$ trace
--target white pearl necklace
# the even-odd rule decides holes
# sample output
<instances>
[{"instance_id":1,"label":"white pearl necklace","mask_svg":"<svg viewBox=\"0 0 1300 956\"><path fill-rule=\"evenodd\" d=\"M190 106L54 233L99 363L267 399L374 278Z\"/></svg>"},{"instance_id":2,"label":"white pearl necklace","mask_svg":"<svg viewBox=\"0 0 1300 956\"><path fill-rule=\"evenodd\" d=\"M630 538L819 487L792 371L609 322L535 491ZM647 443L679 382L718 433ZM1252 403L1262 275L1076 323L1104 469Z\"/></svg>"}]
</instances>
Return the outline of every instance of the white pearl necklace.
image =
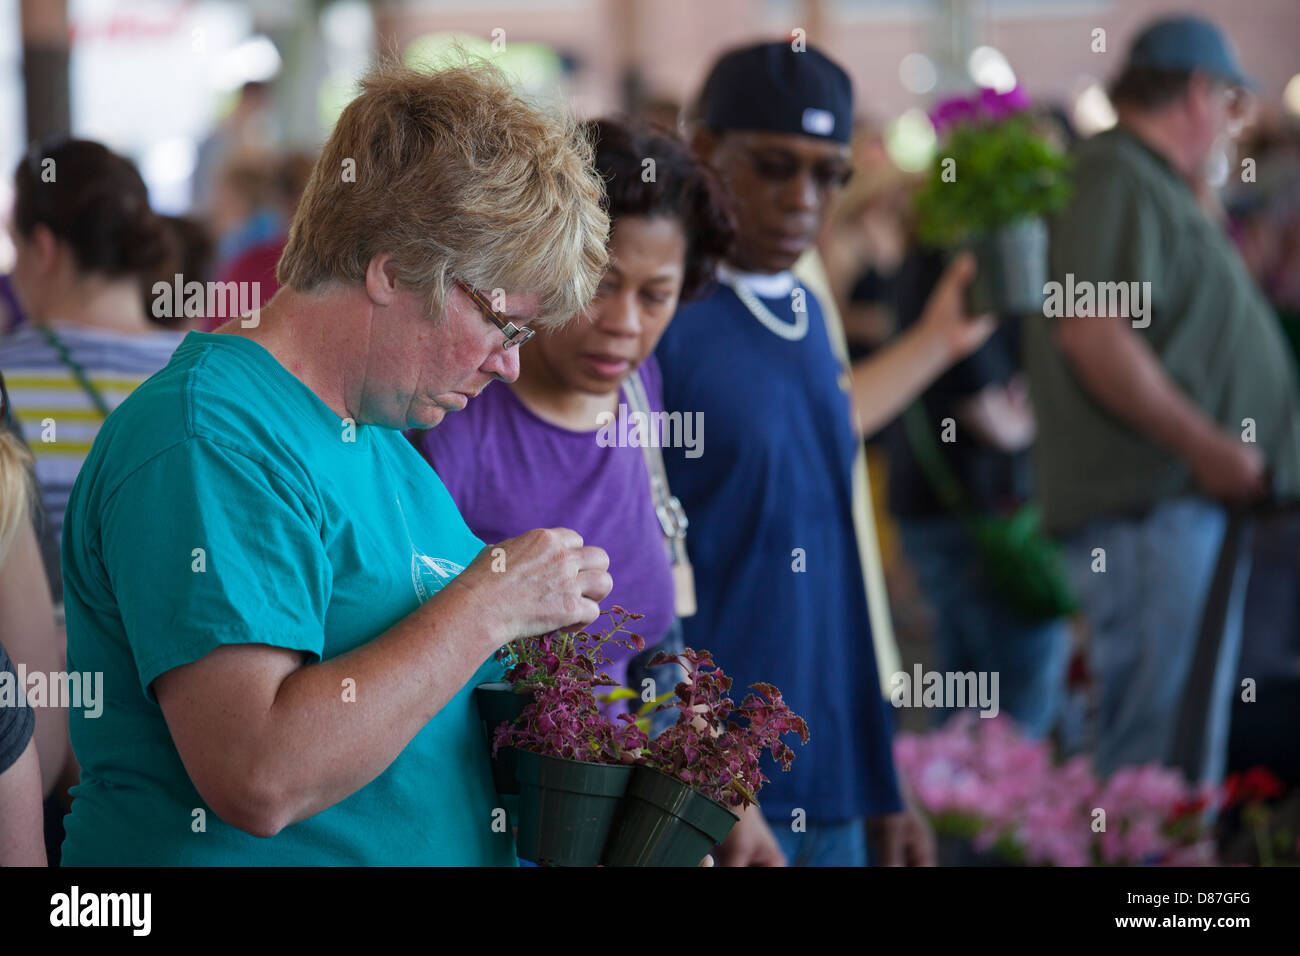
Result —
<instances>
[{"instance_id":1,"label":"white pearl necklace","mask_svg":"<svg viewBox=\"0 0 1300 956\"><path fill-rule=\"evenodd\" d=\"M796 311L794 324L787 324L770 311L741 278L719 273L719 281L731 288L753 316L770 331L782 338L792 342L799 341L806 336L809 325L807 310Z\"/></svg>"}]
</instances>

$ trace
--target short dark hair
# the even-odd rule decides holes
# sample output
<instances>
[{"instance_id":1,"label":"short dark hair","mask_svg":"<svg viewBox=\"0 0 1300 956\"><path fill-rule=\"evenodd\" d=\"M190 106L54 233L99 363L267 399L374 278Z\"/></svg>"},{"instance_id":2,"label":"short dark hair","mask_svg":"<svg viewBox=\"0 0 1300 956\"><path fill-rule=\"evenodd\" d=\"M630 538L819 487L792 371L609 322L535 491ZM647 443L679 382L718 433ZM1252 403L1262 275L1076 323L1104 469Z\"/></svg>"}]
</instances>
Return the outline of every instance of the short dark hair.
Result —
<instances>
[{"instance_id":1,"label":"short dark hair","mask_svg":"<svg viewBox=\"0 0 1300 956\"><path fill-rule=\"evenodd\" d=\"M687 238L687 251L681 299L685 301L695 296L712 280L717 263L730 251L736 229L727 193L712 170L693 155L684 141L674 132L658 124L607 118L588 122L587 131L595 150L595 169L604 182L612 229L622 216L664 217L679 221ZM654 176L646 176L645 160L654 160Z\"/></svg>"},{"instance_id":2,"label":"short dark hair","mask_svg":"<svg viewBox=\"0 0 1300 956\"><path fill-rule=\"evenodd\" d=\"M1170 70L1128 66L1111 83L1109 94L1112 104L1127 106L1145 111L1159 110L1181 99L1186 95L1192 75L1191 71Z\"/></svg>"},{"instance_id":3,"label":"short dark hair","mask_svg":"<svg viewBox=\"0 0 1300 956\"><path fill-rule=\"evenodd\" d=\"M110 276L140 275L157 267L167 255L167 235L165 226L150 208L147 187L132 162L94 141L67 139L44 148L34 148L19 164L15 172L14 224L21 235L29 238L38 224L45 225L55 237L72 247L80 271ZM48 167L54 174L47 180L44 174Z\"/></svg>"}]
</instances>

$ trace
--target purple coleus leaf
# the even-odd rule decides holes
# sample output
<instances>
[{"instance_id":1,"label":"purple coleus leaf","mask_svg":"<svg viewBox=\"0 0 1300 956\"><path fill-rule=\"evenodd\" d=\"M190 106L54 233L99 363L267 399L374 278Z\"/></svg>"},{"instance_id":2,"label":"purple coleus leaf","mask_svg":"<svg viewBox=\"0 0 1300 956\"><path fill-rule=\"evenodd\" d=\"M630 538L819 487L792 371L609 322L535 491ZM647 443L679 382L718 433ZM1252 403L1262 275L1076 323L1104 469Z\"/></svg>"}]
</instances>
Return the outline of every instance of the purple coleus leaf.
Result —
<instances>
[{"instance_id":1,"label":"purple coleus leaf","mask_svg":"<svg viewBox=\"0 0 1300 956\"><path fill-rule=\"evenodd\" d=\"M729 806L743 806L756 802L755 795L767 778L759 771L759 754L771 751L783 768L788 769L794 753L779 739L787 733L798 733L806 743L807 725L788 708L775 685L756 683L739 709L728 696L733 680L714 664L711 653L686 648L677 655L657 654L652 663L678 663L686 669L686 679L677 685L674 706L678 711L677 722L648 743L642 762L685 781L705 795Z\"/></svg>"},{"instance_id":2,"label":"purple coleus leaf","mask_svg":"<svg viewBox=\"0 0 1300 956\"><path fill-rule=\"evenodd\" d=\"M594 688L616 684L604 670L611 664L606 653L609 646L643 649L644 639L625 630L625 624L644 617L617 606L607 613L613 624L604 633L550 633L509 644L497 658L516 662L507 672L506 679L534 695L515 723L499 726L493 741L493 753L500 747L510 745L541 754L591 762L617 763L641 755L649 739L635 724L635 718L624 714L618 723L605 717L596 698Z\"/></svg>"}]
</instances>

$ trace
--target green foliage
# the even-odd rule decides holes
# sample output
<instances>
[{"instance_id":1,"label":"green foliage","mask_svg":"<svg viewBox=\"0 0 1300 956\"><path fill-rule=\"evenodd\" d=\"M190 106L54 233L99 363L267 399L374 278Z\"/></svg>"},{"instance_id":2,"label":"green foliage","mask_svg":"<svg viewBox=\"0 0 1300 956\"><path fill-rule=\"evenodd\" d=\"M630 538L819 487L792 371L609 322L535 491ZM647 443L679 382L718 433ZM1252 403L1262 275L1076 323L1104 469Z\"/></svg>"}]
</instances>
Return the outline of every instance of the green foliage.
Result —
<instances>
[{"instance_id":1,"label":"green foliage","mask_svg":"<svg viewBox=\"0 0 1300 956\"><path fill-rule=\"evenodd\" d=\"M1028 114L1019 114L1000 120L954 126L915 202L918 215L917 229L920 239L931 246L953 247L1024 218L1044 215L1061 207L1069 197L1068 158L1035 129ZM946 183L943 177L945 164L953 170ZM956 166L943 162L951 157Z\"/></svg>"},{"instance_id":2,"label":"green foliage","mask_svg":"<svg viewBox=\"0 0 1300 956\"><path fill-rule=\"evenodd\" d=\"M675 691L668 691L643 704L635 711L635 724L643 732L648 734L651 726L651 716L662 705L676 697ZM621 686L607 693L596 694L597 700L603 704L607 704L620 700L639 700L640 696L636 691L625 686Z\"/></svg>"}]
</instances>

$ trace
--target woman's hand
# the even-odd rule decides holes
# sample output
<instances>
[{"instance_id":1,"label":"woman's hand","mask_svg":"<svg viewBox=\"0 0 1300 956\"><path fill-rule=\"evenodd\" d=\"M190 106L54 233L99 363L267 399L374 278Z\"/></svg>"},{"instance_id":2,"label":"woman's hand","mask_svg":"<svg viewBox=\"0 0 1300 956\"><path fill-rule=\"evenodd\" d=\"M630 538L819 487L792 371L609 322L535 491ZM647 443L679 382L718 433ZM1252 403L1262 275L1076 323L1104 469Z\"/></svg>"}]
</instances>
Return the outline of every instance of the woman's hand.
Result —
<instances>
[{"instance_id":1,"label":"woman's hand","mask_svg":"<svg viewBox=\"0 0 1300 956\"><path fill-rule=\"evenodd\" d=\"M598 547L584 545L581 536L569 528L535 529L482 550L470 566L447 586L467 589L486 620L492 623L494 647L519 638L582 627L594 621L600 612L599 604L612 590L608 553Z\"/></svg>"}]
</instances>

